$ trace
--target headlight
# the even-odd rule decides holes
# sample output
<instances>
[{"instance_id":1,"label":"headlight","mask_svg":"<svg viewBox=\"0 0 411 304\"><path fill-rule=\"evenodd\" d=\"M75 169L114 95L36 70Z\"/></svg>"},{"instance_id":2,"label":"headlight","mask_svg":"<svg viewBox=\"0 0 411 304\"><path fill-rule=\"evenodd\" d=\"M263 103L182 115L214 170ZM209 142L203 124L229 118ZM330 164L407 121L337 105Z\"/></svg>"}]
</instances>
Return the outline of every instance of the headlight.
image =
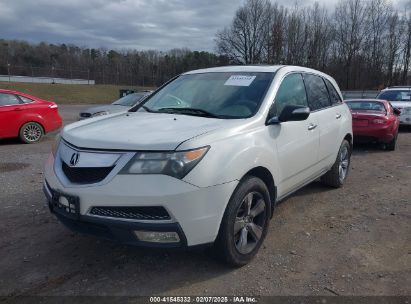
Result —
<instances>
[{"instance_id":1,"label":"headlight","mask_svg":"<svg viewBox=\"0 0 411 304\"><path fill-rule=\"evenodd\" d=\"M106 115L107 115L110 113L106 111L99 111L101 112L97 112L91 115L93 117L101 116Z\"/></svg>"},{"instance_id":2,"label":"headlight","mask_svg":"<svg viewBox=\"0 0 411 304\"><path fill-rule=\"evenodd\" d=\"M55 138L55 140L52 146L52 153L55 158L58 148L61 138L60 134L58 134Z\"/></svg>"},{"instance_id":3,"label":"headlight","mask_svg":"<svg viewBox=\"0 0 411 304\"><path fill-rule=\"evenodd\" d=\"M122 170L119 174L160 174L172 176L181 179L185 176L195 167L208 151L210 147L204 147L198 149L186 151L176 152L138 152Z\"/></svg>"}]
</instances>

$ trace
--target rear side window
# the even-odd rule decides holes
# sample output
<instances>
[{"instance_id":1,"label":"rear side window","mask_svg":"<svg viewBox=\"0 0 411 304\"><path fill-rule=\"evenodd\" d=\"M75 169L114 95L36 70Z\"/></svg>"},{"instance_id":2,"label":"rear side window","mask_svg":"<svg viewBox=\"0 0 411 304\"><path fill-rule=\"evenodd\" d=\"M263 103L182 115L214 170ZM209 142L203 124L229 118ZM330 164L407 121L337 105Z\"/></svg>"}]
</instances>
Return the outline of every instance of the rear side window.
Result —
<instances>
[{"instance_id":1,"label":"rear side window","mask_svg":"<svg viewBox=\"0 0 411 304\"><path fill-rule=\"evenodd\" d=\"M323 108L329 107L331 105L327 88L324 81L322 77L310 74L304 74L304 80L307 92L308 99L308 103L311 111L319 110Z\"/></svg>"},{"instance_id":2,"label":"rear side window","mask_svg":"<svg viewBox=\"0 0 411 304\"><path fill-rule=\"evenodd\" d=\"M274 105L270 111L270 116L278 116L281 112L285 106L289 105L300 106L308 107L307 97L304 84L303 79L301 74L292 74L285 77L280 86L276 95Z\"/></svg>"},{"instance_id":3,"label":"rear side window","mask_svg":"<svg viewBox=\"0 0 411 304\"><path fill-rule=\"evenodd\" d=\"M325 82L328 90L332 106L333 105L342 103L342 101L339 94L338 93L335 88L329 80L325 79L324 80Z\"/></svg>"},{"instance_id":4,"label":"rear side window","mask_svg":"<svg viewBox=\"0 0 411 304\"><path fill-rule=\"evenodd\" d=\"M28 103L32 103L33 101L32 99L22 96L19 95L19 97L23 103L28 104Z\"/></svg>"},{"instance_id":5,"label":"rear side window","mask_svg":"<svg viewBox=\"0 0 411 304\"><path fill-rule=\"evenodd\" d=\"M18 98L15 95L3 93L0 93L0 106L11 105L15 105L20 104L20 102Z\"/></svg>"}]
</instances>

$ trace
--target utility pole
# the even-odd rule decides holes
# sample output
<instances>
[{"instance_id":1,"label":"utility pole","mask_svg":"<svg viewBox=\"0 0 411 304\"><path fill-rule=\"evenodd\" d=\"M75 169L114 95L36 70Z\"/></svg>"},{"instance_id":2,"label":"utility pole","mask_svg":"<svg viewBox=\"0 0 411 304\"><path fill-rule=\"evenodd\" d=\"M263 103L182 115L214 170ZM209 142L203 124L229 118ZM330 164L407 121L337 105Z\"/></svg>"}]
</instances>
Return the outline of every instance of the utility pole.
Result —
<instances>
[{"instance_id":1,"label":"utility pole","mask_svg":"<svg viewBox=\"0 0 411 304\"><path fill-rule=\"evenodd\" d=\"M8 78L9 82L11 82L10 73L10 63L7 63Z\"/></svg>"},{"instance_id":2,"label":"utility pole","mask_svg":"<svg viewBox=\"0 0 411 304\"><path fill-rule=\"evenodd\" d=\"M52 84L54 84L55 83L54 78L54 69L55 69L53 65L52 67Z\"/></svg>"}]
</instances>

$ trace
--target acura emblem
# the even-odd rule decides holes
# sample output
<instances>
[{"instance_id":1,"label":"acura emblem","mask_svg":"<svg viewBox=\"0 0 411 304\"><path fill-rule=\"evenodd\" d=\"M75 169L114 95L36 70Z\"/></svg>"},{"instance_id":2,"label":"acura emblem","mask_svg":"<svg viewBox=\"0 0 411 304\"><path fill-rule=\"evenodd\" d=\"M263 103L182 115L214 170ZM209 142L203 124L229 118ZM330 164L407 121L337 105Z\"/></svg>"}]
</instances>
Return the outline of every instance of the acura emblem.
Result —
<instances>
[{"instance_id":1,"label":"acura emblem","mask_svg":"<svg viewBox=\"0 0 411 304\"><path fill-rule=\"evenodd\" d=\"M79 160L80 154L76 152L72 154L70 161L70 166L76 166Z\"/></svg>"}]
</instances>

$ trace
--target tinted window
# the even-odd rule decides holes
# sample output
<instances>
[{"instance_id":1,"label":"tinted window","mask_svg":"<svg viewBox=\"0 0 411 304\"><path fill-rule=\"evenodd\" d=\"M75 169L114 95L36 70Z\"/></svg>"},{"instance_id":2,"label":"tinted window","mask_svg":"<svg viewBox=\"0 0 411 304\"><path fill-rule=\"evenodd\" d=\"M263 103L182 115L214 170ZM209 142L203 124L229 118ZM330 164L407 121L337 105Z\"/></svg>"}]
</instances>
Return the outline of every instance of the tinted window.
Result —
<instances>
[{"instance_id":1,"label":"tinted window","mask_svg":"<svg viewBox=\"0 0 411 304\"><path fill-rule=\"evenodd\" d=\"M340 96L335 88L329 80L325 79L324 80L328 89L329 94L331 101L331 102L333 105L341 103L342 101L340 97Z\"/></svg>"},{"instance_id":2,"label":"tinted window","mask_svg":"<svg viewBox=\"0 0 411 304\"><path fill-rule=\"evenodd\" d=\"M14 95L10 94L2 93L0 93L0 106L9 105L15 105L20 103L19 99Z\"/></svg>"},{"instance_id":3,"label":"tinted window","mask_svg":"<svg viewBox=\"0 0 411 304\"><path fill-rule=\"evenodd\" d=\"M391 101L398 101L411 102L411 90L388 90L390 91L385 91L380 93L377 97L377 99L381 99Z\"/></svg>"},{"instance_id":4,"label":"tinted window","mask_svg":"<svg viewBox=\"0 0 411 304\"><path fill-rule=\"evenodd\" d=\"M308 103L311 110L314 111L331 106L329 98L328 91L322 77L310 74L305 74L304 79L306 87L308 99Z\"/></svg>"},{"instance_id":5,"label":"tinted window","mask_svg":"<svg viewBox=\"0 0 411 304\"><path fill-rule=\"evenodd\" d=\"M275 116L280 114L284 107L288 105L303 106L308 107L307 97L304 84L303 79L301 74L291 74L284 79L281 84L276 95L275 100L274 106L270 112L270 116Z\"/></svg>"}]
</instances>

